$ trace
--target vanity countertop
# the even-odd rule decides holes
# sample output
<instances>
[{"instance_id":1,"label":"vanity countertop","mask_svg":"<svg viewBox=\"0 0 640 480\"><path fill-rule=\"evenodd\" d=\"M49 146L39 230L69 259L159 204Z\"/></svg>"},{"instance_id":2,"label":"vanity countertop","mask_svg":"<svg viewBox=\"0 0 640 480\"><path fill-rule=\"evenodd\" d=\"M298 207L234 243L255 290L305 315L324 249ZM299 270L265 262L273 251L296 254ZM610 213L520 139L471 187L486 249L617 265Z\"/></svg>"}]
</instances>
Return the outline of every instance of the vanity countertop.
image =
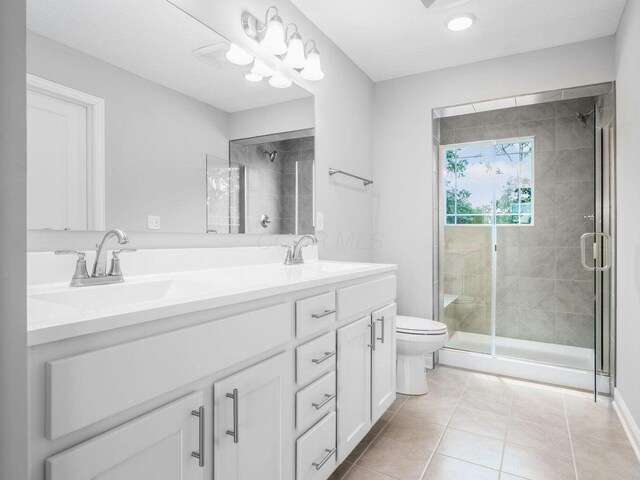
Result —
<instances>
[{"instance_id":1,"label":"vanity countertop","mask_svg":"<svg viewBox=\"0 0 640 480\"><path fill-rule=\"evenodd\" d=\"M314 260L301 265L266 264L207 269L184 272L131 276L123 283L119 284L73 288L68 286L68 282L30 285L27 294L28 320L28 345L31 346L138 324L163 318L231 305L295 291L397 270L397 265L324 261Z\"/></svg>"}]
</instances>

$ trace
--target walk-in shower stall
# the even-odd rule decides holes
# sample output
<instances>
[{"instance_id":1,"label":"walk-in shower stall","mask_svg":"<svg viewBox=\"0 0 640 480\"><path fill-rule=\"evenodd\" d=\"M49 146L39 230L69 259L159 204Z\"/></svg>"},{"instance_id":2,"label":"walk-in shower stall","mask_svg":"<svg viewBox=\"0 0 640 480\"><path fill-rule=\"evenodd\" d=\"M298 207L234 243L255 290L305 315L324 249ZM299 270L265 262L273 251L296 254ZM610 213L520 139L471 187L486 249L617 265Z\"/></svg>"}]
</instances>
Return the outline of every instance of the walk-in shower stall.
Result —
<instances>
[{"instance_id":1,"label":"walk-in shower stall","mask_svg":"<svg viewBox=\"0 0 640 480\"><path fill-rule=\"evenodd\" d=\"M600 382L596 389L609 390L607 379L613 371L613 329L614 209L614 84L604 84L438 109L434 110L434 142L438 145L434 171L438 195L438 211L434 242L434 293L437 297L434 315L449 327L450 339L440 358L442 362L471 367L482 365L484 369L509 375L522 375L538 380L586 388Z\"/></svg>"}]
</instances>

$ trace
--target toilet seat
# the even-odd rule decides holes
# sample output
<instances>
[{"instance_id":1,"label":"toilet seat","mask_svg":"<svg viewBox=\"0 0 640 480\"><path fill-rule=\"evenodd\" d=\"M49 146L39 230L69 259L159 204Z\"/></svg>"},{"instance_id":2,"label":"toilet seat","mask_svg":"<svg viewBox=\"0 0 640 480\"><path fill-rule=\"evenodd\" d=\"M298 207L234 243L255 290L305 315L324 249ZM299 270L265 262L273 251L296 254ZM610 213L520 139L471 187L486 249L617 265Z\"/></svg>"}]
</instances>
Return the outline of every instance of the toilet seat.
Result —
<instances>
[{"instance_id":1,"label":"toilet seat","mask_svg":"<svg viewBox=\"0 0 640 480\"><path fill-rule=\"evenodd\" d=\"M422 318L405 316L397 316L396 330L398 334L413 335L442 335L447 333L447 326L442 323Z\"/></svg>"}]
</instances>

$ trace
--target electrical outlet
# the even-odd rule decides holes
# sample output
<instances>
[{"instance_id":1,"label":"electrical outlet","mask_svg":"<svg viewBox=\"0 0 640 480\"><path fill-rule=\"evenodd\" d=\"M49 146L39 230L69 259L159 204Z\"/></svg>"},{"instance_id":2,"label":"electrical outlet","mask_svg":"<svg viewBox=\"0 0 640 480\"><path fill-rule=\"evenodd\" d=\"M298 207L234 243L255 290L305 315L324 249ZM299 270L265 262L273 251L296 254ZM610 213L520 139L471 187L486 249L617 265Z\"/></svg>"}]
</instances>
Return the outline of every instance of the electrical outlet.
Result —
<instances>
[{"instance_id":1,"label":"electrical outlet","mask_svg":"<svg viewBox=\"0 0 640 480\"><path fill-rule=\"evenodd\" d=\"M160 230L160 216L153 216L149 215L148 218L148 229L153 230Z\"/></svg>"},{"instance_id":2,"label":"electrical outlet","mask_svg":"<svg viewBox=\"0 0 640 480\"><path fill-rule=\"evenodd\" d=\"M316 220L315 231L318 232L322 232L324 228L324 217L322 212L317 212L316 215Z\"/></svg>"}]
</instances>

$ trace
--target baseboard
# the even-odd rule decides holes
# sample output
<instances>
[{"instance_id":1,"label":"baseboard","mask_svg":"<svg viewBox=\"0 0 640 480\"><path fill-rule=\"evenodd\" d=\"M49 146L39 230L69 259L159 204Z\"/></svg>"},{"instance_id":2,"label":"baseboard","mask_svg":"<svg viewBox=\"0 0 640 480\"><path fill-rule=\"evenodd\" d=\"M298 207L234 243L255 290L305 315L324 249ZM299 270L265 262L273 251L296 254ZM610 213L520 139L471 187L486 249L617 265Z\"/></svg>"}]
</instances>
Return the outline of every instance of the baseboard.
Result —
<instances>
[{"instance_id":1,"label":"baseboard","mask_svg":"<svg viewBox=\"0 0 640 480\"><path fill-rule=\"evenodd\" d=\"M638 459L640 462L640 429L630 413L618 389L614 388L614 395L613 406L620 420Z\"/></svg>"}]
</instances>

